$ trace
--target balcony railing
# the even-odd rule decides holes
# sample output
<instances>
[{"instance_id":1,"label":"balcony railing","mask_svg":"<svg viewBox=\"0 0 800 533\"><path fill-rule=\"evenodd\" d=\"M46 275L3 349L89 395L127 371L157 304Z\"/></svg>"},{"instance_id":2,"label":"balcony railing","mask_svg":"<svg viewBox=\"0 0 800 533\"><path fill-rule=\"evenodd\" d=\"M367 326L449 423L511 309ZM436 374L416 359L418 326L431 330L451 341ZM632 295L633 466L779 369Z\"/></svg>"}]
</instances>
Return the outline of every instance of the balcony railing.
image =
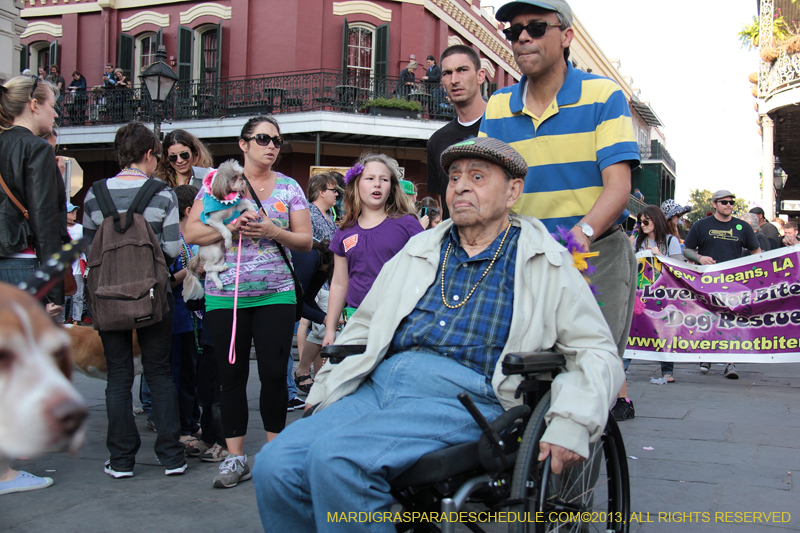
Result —
<instances>
[{"instance_id":1,"label":"balcony railing","mask_svg":"<svg viewBox=\"0 0 800 533\"><path fill-rule=\"evenodd\" d=\"M647 149L641 145L639 147L640 156L644 164L648 160L661 160L665 166L671 170L674 174L676 171L676 166L674 160L664 146L658 140L652 140L649 149Z\"/></svg>"},{"instance_id":2,"label":"balcony railing","mask_svg":"<svg viewBox=\"0 0 800 533\"><path fill-rule=\"evenodd\" d=\"M450 120L454 115L454 108L447 102L444 91L440 87L421 83L410 85L401 84L398 78L351 75L332 70L321 70L204 82L196 80L191 83L178 84L162 107L162 116L166 122L267 114L326 110L353 113L368 113L362 107L366 101L376 98L399 98L420 103L421 112L411 112L411 117L420 118ZM124 123L133 120L151 120L158 111L144 87L134 89L108 90L97 89L65 94L61 102L62 126Z\"/></svg>"}]
</instances>

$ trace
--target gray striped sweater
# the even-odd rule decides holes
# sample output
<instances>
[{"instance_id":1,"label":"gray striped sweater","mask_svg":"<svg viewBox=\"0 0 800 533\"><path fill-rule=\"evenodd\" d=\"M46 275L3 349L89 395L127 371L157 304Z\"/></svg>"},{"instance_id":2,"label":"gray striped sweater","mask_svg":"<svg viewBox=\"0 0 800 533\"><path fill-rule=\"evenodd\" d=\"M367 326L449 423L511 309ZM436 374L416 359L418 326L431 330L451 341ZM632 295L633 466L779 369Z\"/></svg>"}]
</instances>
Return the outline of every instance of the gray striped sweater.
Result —
<instances>
[{"instance_id":1,"label":"gray striped sweater","mask_svg":"<svg viewBox=\"0 0 800 533\"><path fill-rule=\"evenodd\" d=\"M173 190L166 187L152 198L143 214L161 245L162 250L166 257L168 265L171 265L180 253L181 240L180 236L178 204L177 198ZM107 180L107 186L111 197L115 205L121 214L126 212L140 188L145 183L145 179L129 180L119 179L115 177ZM83 220L84 236L94 237L103 220L103 215L93 191L89 189L84 200L84 216Z\"/></svg>"}]
</instances>

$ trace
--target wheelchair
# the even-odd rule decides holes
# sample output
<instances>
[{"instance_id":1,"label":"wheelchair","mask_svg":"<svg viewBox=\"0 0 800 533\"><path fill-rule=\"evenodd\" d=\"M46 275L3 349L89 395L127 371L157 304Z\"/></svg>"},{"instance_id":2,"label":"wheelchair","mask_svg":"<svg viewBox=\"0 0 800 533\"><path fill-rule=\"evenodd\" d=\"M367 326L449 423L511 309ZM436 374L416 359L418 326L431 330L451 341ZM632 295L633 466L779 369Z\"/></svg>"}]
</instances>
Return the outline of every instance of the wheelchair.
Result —
<instances>
[{"instance_id":1,"label":"wheelchair","mask_svg":"<svg viewBox=\"0 0 800 533\"><path fill-rule=\"evenodd\" d=\"M486 532L479 525L481 517L504 516L512 533L528 533L588 531L629 533L630 493L627 460L623 440L616 421L609 415L601 440L590 444L590 457L573 468L565 468L559 476L550 471L550 456L543 462L538 461L539 442L547 428L544 417L550 406L550 380L565 369L565 358L560 352L508 353L501 364L505 375L522 375L522 380L514 396L523 398L523 403L507 411L491 423L484 418L467 394L461 393L458 398L482 429L480 440L443 449L424 455L414 465L390 482L392 495L402 507L402 516L417 517L427 516L448 517L465 516L467 520L432 522L419 520L397 523L397 531L454 533L456 522L475 532ZM346 357L363 353L366 347L361 345L330 345L323 348L321 355L338 364ZM475 508L506 515L483 514ZM468 503L470 512L463 511Z\"/></svg>"}]
</instances>

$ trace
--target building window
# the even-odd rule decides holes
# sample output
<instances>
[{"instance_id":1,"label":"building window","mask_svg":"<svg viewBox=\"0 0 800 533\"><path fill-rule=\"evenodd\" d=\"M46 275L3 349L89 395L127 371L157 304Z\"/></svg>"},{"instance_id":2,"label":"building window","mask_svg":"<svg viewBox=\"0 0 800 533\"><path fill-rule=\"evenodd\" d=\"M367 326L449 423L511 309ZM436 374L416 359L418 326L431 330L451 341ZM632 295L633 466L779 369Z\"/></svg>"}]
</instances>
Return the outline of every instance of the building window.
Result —
<instances>
[{"instance_id":1,"label":"building window","mask_svg":"<svg viewBox=\"0 0 800 533\"><path fill-rule=\"evenodd\" d=\"M374 66L374 55L373 51L374 41L374 28L358 25L351 25L348 29L346 72L348 77L355 85L360 86L367 87L373 72Z\"/></svg>"},{"instance_id":2,"label":"building window","mask_svg":"<svg viewBox=\"0 0 800 533\"><path fill-rule=\"evenodd\" d=\"M140 83L139 75L154 62L158 45L158 37L156 33L145 33L136 37L134 48L134 68L128 80L138 87Z\"/></svg>"},{"instance_id":3,"label":"building window","mask_svg":"<svg viewBox=\"0 0 800 533\"><path fill-rule=\"evenodd\" d=\"M218 40L219 38L217 29L215 26L213 29L203 32L200 37L201 45L201 79L205 82L212 82L217 81L218 71Z\"/></svg>"}]
</instances>

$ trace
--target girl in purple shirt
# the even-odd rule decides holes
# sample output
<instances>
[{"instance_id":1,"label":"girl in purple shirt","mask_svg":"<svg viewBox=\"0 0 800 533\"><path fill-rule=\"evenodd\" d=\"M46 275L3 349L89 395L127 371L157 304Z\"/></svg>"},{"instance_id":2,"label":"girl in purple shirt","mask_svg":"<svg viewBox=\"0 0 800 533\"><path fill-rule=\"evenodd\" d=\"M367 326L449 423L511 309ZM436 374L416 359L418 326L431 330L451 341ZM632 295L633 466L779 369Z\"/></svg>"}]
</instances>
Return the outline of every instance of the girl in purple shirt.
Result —
<instances>
[{"instance_id":1,"label":"girl in purple shirt","mask_svg":"<svg viewBox=\"0 0 800 533\"><path fill-rule=\"evenodd\" d=\"M422 231L412 203L401 187L399 181L400 174L397 161L382 154L364 154L347 174L344 203L346 213L328 248L334 253L334 272L330 290L325 335L323 346L333 343L341 314L345 306L358 307L366 295L384 264L403 248L411 237Z\"/></svg>"}]
</instances>

